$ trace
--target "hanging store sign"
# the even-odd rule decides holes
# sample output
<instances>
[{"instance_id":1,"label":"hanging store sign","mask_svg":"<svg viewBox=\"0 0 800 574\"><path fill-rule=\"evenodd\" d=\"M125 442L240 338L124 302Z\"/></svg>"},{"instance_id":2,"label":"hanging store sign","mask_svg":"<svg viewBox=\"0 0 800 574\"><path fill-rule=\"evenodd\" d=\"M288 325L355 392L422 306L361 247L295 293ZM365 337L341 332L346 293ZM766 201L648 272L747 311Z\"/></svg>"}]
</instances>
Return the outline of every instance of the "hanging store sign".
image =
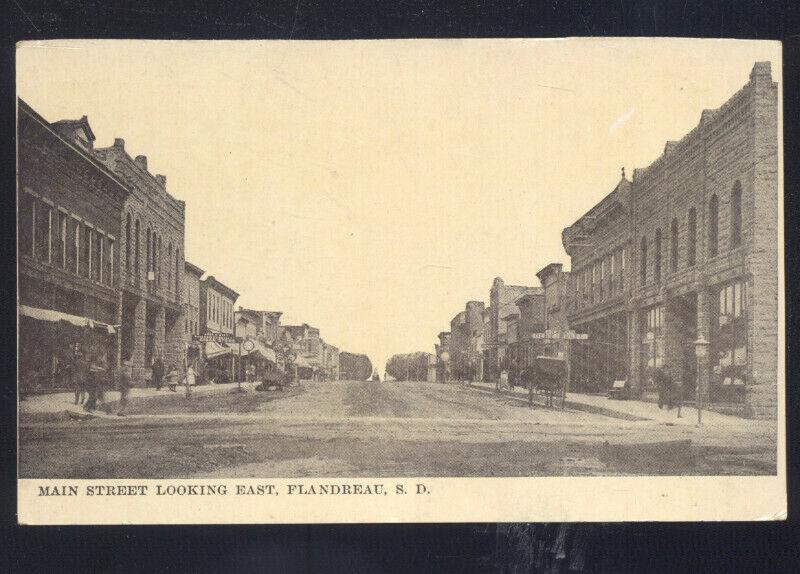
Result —
<instances>
[{"instance_id":1,"label":"hanging store sign","mask_svg":"<svg viewBox=\"0 0 800 574\"><path fill-rule=\"evenodd\" d=\"M225 333L207 333L202 335L193 335L192 340L196 342L205 342L228 343L233 343L237 342L237 339L234 335Z\"/></svg>"},{"instance_id":2,"label":"hanging store sign","mask_svg":"<svg viewBox=\"0 0 800 574\"><path fill-rule=\"evenodd\" d=\"M545 330L547 331L531 334L532 339L566 340L588 340L588 334L577 333L572 330L561 331L553 330Z\"/></svg>"}]
</instances>

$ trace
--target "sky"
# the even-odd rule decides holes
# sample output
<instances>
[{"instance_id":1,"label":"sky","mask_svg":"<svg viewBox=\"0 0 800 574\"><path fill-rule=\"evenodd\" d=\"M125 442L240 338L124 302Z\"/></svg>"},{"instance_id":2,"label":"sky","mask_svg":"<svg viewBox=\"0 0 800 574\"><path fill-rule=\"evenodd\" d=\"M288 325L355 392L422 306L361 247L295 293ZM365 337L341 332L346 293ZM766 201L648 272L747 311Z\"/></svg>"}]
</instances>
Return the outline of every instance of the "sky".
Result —
<instances>
[{"instance_id":1,"label":"sky","mask_svg":"<svg viewBox=\"0 0 800 574\"><path fill-rule=\"evenodd\" d=\"M773 42L710 40L467 40L202 42L170 41L60 41L22 43L17 50L17 94L50 122L87 116L101 148L122 137L131 156L146 155L150 172L166 175L168 192L186 203L185 257L240 293L240 306L284 312L284 324L308 323L319 328L323 339L345 351L367 353L379 370L393 353L432 351L437 336L469 300L488 300L491 283L498 275L510 284L539 285L535 273L550 262L570 263L561 243L561 232L613 189L623 168L647 167L663 152L665 141L679 139L698 124L702 109L718 107L746 83L754 61L772 61L773 79L780 82L780 44Z\"/></svg>"}]
</instances>

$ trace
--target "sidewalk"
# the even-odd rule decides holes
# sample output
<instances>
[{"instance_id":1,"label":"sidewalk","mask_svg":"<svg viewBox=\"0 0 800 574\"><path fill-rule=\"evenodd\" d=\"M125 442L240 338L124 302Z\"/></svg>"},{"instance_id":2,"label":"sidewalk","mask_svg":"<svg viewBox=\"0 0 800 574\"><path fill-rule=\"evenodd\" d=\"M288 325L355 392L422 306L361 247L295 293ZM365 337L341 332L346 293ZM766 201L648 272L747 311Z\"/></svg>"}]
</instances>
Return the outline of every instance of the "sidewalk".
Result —
<instances>
[{"instance_id":1,"label":"sidewalk","mask_svg":"<svg viewBox=\"0 0 800 574\"><path fill-rule=\"evenodd\" d=\"M19 413L57 413L68 411L84 415L88 413L82 409L82 405L74 405L75 395L71 392L64 392L31 396L25 400L19 402ZM137 387L131 388L129 399L154 397L159 396L168 397L178 395L185 396L186 386L179 385L176 392L171 392L167 386L159 390L152 387ZM236 388L238 383L217 384L193 386L191 390L192 396L204 396L227 393ZM119 401L120 395L119 391L106 391L105 396L105 403L115 403ZM257 383L248 383L242 382L242 389L252 389ZM92 411L98 416L105 416L103 411Z\"/></svg>"},{"instance_id":2,"label":"sidewalk","mask_svg":"<svg viewBox=\"0 0 800 574\"><path fill-rule=\"evenodd\" d=\"M681 418L677 418L677 410L659 409L657 404L649 402L634 400L613 400L603 396L574 393L567 393L566 408L569 409L611 416L633 417L666 424L685 425L693 426L697 424L697 410L693 407L684 406L681 410ZM767 426L774 425L774 421L754 420L703 410L702 419L704 425L717 426ZM504 395L528 401L528 391L516 386L513 390L507 390L501 391ZM495 391L494 383L474 382L468 386L477 389ZM543 395L534 395L534 402L542 406L545 399ZM561 401L560 397L555 397L554 402L558 409Z\"/></svg>"}]
</instances>

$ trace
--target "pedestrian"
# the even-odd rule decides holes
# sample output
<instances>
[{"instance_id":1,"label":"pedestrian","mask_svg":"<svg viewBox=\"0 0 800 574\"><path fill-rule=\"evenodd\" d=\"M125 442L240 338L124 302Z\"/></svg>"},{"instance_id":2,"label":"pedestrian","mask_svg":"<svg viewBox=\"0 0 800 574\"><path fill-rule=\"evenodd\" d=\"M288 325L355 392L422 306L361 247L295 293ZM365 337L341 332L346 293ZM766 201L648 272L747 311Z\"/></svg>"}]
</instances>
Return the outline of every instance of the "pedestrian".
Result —
<instances>
[{"instance_id":1,"label":"pedestrian","mask_svg":"<svg viewBox=\"0 0 800 574\"><path fill-rule=\"evenodd\" d=\"M75 395L75 405L84 404L87 399L88 367L86 363L84 355L79 343L75 343L71 371L72 383Z\"/></svg>"},{"instance_id":2,"label":"pedestrian","mask_svg":"<svg viewBox=\"0 0 800 574\"><path fill-rule=\"evenodd\" d=\"M509 387L509 375L507 370L503 369L500 374L500 389L508 389Z\"/></svg>"},{"instance_id":3,"label":"pedestrian","mask_svg":"<svg viewBox=\"0 0 800 574\"><path fill-rule=\"evenodd\" d=\"M170 391L175 392L177 391L177 386L179 379L179 374L176 368L171 365L167 369L166 384Z\"/></svg>"},{"instance_id":4,"label":"pedestrian","mask_svg":"<svg viewBox=\"0 0 800 574\"><path fill-rule=\"evenodd\" d=\"M130 360L124 360L117 374L117 388L120 393L120 398L117 416L125 416L128 403L128 399L131 387L132 387L132 366Z\"/></svg>"},{"instance_id":5,"label":"pedestrian","mask_svg":"<svg viewBox=\"0 0 800 574\"><path fill-rule=\"evenodd\" d=\"M684 399L683 394L684 394L683 383L682 381L675 381L673 388L673 403L677 408L677 418L682 418L681 411L682 404Z\"/></svg>"},{"instance_id":6,"label":"pedestrian","mask_svg":"<svg viewBox=\"0 0 800 574\"><path fill-rule=\"evenodd\" d=\"M152 375L153 383L157 390L161 390L164 375L165 371L165 367L159 355L152 363Z\"/></svg>"},{"instance_id":7,"label":"pedestrian","mask_svg":"<svg viewBox=\"0 0 800 574\"><path fill-rule=\"evenodd\" d=\"M193 367L190 364L187 369L185 379L186 385L190 387L196 385L196 373Z\"/></svg>"}]
</instances>

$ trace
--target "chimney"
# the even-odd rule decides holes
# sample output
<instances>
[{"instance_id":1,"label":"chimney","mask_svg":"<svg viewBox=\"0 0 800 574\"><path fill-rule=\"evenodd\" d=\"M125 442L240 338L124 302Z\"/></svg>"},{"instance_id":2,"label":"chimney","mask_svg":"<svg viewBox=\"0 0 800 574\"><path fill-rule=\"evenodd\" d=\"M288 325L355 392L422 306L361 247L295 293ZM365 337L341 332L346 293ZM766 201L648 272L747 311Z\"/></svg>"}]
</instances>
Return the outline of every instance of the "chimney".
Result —
<instances>
[{"instance_id":1,"label":"chimney","mask_svg":"<svg viewBox=\"0 0 800 574\"><path fill-rule=\"evenodd\" d=\"M159 174L158 173L155 177L159 184L164 188L166 187L166 176Z\"/></svg>"},{"instance_id":2,"label":"chimney","mask_svg":"<svg viewBox=\"0 0 800 574\"><path fill-rule=\"evenodd\" d=\"M120 138L115 138L114 142L113 147L124 151L125 142L124 139Z\"/></svg>"},{"instance_id":3,"label":"chimney","mask_svg":"<svg viewBox=\"0 0 800 574\"><path fill-rule=\"evenodd\" d=\"M134 161L139 167L145 171L147 171L147 157L143 155L140 155L136 156Z\"/></svg>"}]
</instances>

